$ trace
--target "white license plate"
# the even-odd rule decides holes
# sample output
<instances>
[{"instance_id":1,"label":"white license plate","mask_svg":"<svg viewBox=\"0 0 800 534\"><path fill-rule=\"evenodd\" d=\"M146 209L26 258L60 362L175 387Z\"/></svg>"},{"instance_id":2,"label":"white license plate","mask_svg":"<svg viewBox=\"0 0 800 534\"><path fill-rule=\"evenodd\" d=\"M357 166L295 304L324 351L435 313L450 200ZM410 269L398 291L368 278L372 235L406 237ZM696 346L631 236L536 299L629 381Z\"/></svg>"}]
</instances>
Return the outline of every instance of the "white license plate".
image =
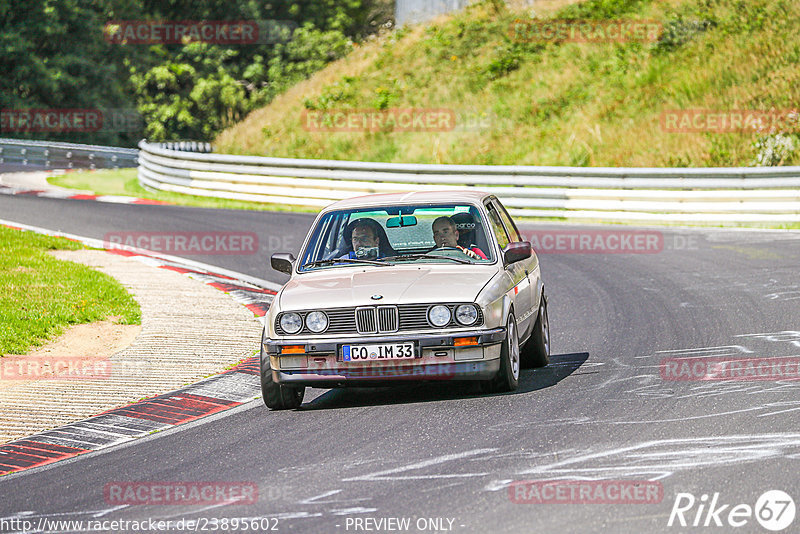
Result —
<instances>
[{"instance_id":1,"label":"white license plate","mask_svg":"<svg viewBox=\"0 0 800 534\"><path fill-rule=\"evenodd\" d=\"M415 359L414 343L407 343L385 344L363 345L342 345L342 360L346 362L409 359Z\"/></svg>"}]
</instances>

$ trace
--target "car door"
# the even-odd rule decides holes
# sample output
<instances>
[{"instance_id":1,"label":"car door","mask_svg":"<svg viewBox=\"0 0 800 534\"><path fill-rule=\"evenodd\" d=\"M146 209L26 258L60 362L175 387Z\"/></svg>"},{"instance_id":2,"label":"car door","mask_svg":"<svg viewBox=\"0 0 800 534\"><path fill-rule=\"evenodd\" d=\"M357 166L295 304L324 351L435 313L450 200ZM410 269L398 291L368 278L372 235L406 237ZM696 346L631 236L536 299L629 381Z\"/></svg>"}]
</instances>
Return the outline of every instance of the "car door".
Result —
<instances>
[{"instance_id":1,"label":"car door","mask_svg":"<svg viewBox=\"0 0 800 534\"><path fill-rule=\"evenodd\" d=\"M520 340L524 340L529 334L532 327L532 294L530 281L528 275L530 268L530 258L512 264L505 267L511 278L514 291L512 296ZM507 228L503 221L503 212L505 211L496 199L492 197L486 205L490 225L499 245L502 251L510 242L522 241L519 233L513 223Z\"/></svg>"},{"instance_id":2,"label":"car door","mask_svg":"<svg viewBox=\"0 0 800 534\"><path fill-rule=\"evenodd\" d=\"M526 324L530 326L531 332L538 317L538 307L539 293L541 289L538 258L533 250L531 257L519 263L524 265L526 275L528 279L528 290L530 293L530 309L526 312L525 317ZM502 221L507 230L512 241L520 242L524 240L516 225L501 202L494 196L493 201L496 205Z\"/></svg>"}]
</instances>

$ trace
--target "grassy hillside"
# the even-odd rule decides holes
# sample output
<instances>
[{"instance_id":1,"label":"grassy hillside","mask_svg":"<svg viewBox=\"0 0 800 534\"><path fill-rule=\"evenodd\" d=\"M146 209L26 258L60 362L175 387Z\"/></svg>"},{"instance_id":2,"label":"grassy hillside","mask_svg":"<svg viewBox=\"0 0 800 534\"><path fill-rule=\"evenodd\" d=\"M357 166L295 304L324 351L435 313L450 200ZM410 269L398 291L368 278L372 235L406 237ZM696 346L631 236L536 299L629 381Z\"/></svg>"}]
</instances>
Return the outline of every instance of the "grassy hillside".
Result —
<instances>
[{"instance_id":1,"label":"grassy hillside","mask_svg":"<svg viewBox=\"0 0 800 534\"><path fill-rule=\"evenodd\" d=\"M296 86L218 137L215 144L219 152L292 157L402 162L606 166L720 166L753 164L761 151L774 164L800 163L797 134L782 139L783 148L773 153L756 145L765 135L756 133L670 133L663 130L659 119L664 111L689 109L734 110L798 109L800 96L800 3L795 0L591 0L579 2L541 0L535 4L538 19L620 20L625 19L653 19L663 24L664 32L656 42L603 43L525 42L509 30L516 19L530 19L530 12L508 10L500 0L488 0L456 15L442 18L428 26L402 29L367 43L307 81ZM431 108L452 110L458 121L453 131L424 132L315 132L306 127L304 112L336 109L395 109L400 108Z\"/></svg>"}]
</instances>

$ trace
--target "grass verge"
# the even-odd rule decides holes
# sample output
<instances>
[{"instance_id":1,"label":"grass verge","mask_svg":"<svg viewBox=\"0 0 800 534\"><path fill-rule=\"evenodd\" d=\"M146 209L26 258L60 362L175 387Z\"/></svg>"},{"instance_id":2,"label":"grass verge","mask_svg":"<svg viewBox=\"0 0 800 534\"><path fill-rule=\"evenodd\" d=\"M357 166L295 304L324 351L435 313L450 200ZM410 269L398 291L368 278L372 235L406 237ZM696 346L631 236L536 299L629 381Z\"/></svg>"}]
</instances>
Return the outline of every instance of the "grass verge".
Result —
<instances>
[{"instance_id":1,"label":"grass verge","mask_svg":"<svg viewBox=\"0 0 800 534\"><path fill-rule=\"evenodd\" d=\"M86 248L81 244L62 238L50 237L0 226L0 301L0 355L13 354L26 354L30 348L62 334L65 326L90 323L116 316L121 324L141 324L141 311L139 305L123 286L110 276L79 264L58 260L46 253L50 250L76 250Z\"/></svg>"},{"instance_id":2,"label":"grass verge","mask_svg":"<svg viewBox=\"0 0 800 534\"><path fill-rule=\"evenodd\" d=\"M137 169L109 169L93 171L78 171L48 178L48 182L54 185L67 188L91 191L95 194L102 195L132 196L139 198L170 203L175 205L208 208L313 213L317 213L318 209L285 205L225 199L188 195L180 193L160 191L152 191L144 188L139 184L137 176Z\"/></svg>"}]
</instances>

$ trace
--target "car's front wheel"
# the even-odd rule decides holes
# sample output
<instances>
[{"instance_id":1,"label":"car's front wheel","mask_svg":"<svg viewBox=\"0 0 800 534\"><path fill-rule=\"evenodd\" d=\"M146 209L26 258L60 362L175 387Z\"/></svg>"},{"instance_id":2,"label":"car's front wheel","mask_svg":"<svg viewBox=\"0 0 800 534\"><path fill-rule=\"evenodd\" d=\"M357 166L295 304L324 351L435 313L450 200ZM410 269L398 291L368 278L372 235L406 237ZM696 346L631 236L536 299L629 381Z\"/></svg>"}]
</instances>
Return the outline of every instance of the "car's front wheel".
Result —
<instances>
[{"instance_id":1,"label":"car's front wheel","mask_svg":"<svg viewBox=\"0 0 800 534\"><path fill-rule=\"evenodd\" d=\"M266 406L272 410L277 410L296 409L302 404L305 388L291 385L276 383L273 378L269 362L269 358L264 358L263 349L262 345L261 364L261 385L263 400Z\"/></svg>"},{"instance_id":2,"label":"car's front wheel","mask_svg":"<svg viewBox=\"0 0 800 534\"><path fill-rule=\"evenodd\" d=\"M484 385L484 390L492 393L513 391L518 389L520 369L520 350L516 322L513 313L509 313L506 330L506 338L503 343L501 348L500 363L500 368L496 376Z\"/></svg>"},{"instance_id":3,"label":"car's front wheel","mask_svg":"<svg viewBox=\"0 0 800 534\"><path fill-rule=\"evenodd\" d=\"M543 367L549 364L550 356L550 340L549 323L546 298L543 293L534 330L529 339L522 348L522 356L521 360L523 368L532 368Z\"/></svg>"}]
</instances>

